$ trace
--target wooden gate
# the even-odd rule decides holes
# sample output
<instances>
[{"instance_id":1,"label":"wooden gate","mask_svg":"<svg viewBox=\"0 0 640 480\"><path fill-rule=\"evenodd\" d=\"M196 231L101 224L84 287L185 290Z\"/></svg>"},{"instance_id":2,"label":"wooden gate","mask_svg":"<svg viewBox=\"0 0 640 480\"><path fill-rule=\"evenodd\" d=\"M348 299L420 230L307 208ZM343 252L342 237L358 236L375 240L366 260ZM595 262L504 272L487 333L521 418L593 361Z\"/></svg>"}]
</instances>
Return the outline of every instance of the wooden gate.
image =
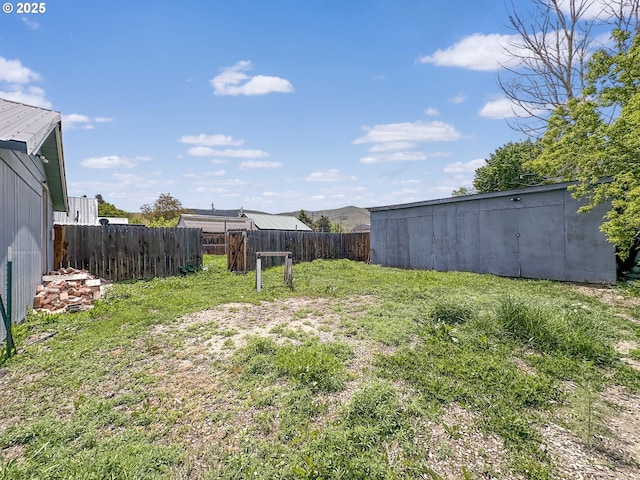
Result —
<instances>
[{"instance_id":1,"label":"wooden gate","mask_svg":"<svg viewBox=\"0 0 640 480\"><path fill-rule=\"evenodd\" d=\"M253 271L256 267L256 252L279 252L283 251L292 252L293 260L298 263L318 259L350 259L356 261L368 261L370 244L369 233L349 233L343 234L315 232L259 230L255 231L227 232L227 264L230 271L242 272ZM262 266L266 268L277 265L283 265L284 259L276 257L263 258Z\"/></svg>"}]
</instances>

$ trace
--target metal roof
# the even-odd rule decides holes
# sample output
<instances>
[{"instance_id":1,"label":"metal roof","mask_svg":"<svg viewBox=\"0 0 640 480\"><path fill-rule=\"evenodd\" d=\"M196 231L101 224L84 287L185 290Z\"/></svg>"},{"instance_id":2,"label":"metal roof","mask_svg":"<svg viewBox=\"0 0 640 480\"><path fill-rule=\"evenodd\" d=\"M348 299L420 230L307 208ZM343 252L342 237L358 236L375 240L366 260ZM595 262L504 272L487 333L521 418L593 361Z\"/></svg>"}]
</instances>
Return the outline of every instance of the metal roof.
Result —
<instances>
[{"instance_id":1,"label":"metal roof","mask_svg":"<svg viewBox=\"0 0 640 480\"><path fill-rule=\"evenodd\" d=\"M11 101L0 98L0 148L22 152L32 155L41 155L48 186L52 201L54 211L67 211L67 190L61 134L61 116L58 112Z\"/></svg>"},{"instance_id":2,"label":"metal roof","mask_svg":"<svg viewBox=\"0 0 640 480\"><path fill-rule=\"evenodd\" d=\"M399 204L386 206L368 207L371 212L402 209L460 202L512 196L522 195L532 193L560 190L566 189L576 182L563 182L565 183L547 184L505 191L476 194L445 198L422 201L404 204Z\"/></svg>"},{"instance_id":3,"label":"metal roof","mask_svg":"<svg viewBox=\"0 0 640 480\"><path fill-rule=\"evenodd\" d=\"M181 214L177 227L198 228L202 229L202 233L224 233L230 230L252 230L252 223L250 219L246 218L190 214Z\"/></svg>"},{"instance_id":4,"label":"metal roof","mask_svg":"<svg viewBox=\"0 0 640 480\"><path fill-rule=\"evenodd\" d=\"M61 114L57 112L10 101L0 98L0 146L13 150L19 150L32 155L37 154L41 147L56 125L61 122Z\"/></svg>"},{"instance_id":5,"label":"metal roof","mask_svg":"<svg viewBox=\"0 0 640 480\"><path fill-rule=\"evenodd\" d=\"M286 230L311 231L312 229L295 217L291 216L278 215L260 214L250 212L243 215L246 217L251 219L259 230Z\"/></svg>"}]
</instances>

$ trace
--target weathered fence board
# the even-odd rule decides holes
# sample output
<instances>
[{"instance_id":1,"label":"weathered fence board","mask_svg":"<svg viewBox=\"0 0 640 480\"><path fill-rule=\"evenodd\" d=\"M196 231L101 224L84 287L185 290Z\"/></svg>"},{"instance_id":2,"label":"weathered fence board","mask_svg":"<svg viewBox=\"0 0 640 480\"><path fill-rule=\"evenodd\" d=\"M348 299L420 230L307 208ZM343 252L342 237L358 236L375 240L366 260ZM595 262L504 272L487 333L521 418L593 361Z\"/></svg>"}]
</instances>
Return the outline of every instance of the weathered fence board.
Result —
<instances>
[{"instance_id":1,"label":"weathered fence board","mask_svg":"<svg viewBox=\"0 0 640 480\"><path fill-rule=\"evenodd\" d=\"M349 259L357 261L367 261L369 256L369 233L348 233L344 234L313 232L256 230L258 231L227 232L227 264L230 271L246 272L256 270L256 252L292 252L294 262L298 263L321 258L326 259ZM262 259L262 268L284 264L284 259L276 257L270 257Z\"/></svg>"},{"instance_id":2,"label":"weathered fence board","mask_svg":"<svg viewBox=\"0 0 640 480\"><path fill-rule=\"evenodd\" d=\"M54 268L71 267L78 269L86 269L94 275L109 280L116 281L136 279L146 279L179 275L183 266L202 266L202 246L201 229L189 228L150 228L139 226L117 225L95 226L55 225Z\"/></svg>"},{"instance_id":3,"label":"weathered fence board","mask_svg":"<svg viewBox=\"0 0 640 480\"><path fill-rule=\"evenodd\" d=\"M203 254L224 255L226 252L226 237L225 233L217 233L213 234L207 233L202 233L202 242Z\"/></svg>"}]
</instances>

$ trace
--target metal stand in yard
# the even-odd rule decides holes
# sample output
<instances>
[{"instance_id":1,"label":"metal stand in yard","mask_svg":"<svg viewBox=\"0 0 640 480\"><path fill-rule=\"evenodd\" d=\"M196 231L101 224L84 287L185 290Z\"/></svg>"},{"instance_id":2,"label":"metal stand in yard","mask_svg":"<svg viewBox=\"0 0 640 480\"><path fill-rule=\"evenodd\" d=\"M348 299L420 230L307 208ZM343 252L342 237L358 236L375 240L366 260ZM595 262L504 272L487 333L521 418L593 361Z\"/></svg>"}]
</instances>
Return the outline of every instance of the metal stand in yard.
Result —
<instances>
[{"instance_id":1,"label":"metal stand in yard","mask_svg":"<svg viewBox=\"0 0 640 480\"><path fill-rule=\"evenodd\" d=\"M293 287L292 261L292 252L256 252L256 288L258 292L261 292L262 286L262 257L272 256L279 257L285 257L284 274L284 281L286 286Z\"/></svg>"},{"instance_id":2,"label":"metal stand in yard","mask_svg":"<svg viewBox=\"0 0 640 480\"><path fill-rule=\"evenodd\" d=\"M6 288L7 298L6 309L1 296L0 299L0 311L5 328L6 334L6 351L5 358L10 358L15 351L15 347L12 334L12 324L11 320L12 312L12 248L8 246L7 265L7 290Z\"/></svg>"}]
</instances>

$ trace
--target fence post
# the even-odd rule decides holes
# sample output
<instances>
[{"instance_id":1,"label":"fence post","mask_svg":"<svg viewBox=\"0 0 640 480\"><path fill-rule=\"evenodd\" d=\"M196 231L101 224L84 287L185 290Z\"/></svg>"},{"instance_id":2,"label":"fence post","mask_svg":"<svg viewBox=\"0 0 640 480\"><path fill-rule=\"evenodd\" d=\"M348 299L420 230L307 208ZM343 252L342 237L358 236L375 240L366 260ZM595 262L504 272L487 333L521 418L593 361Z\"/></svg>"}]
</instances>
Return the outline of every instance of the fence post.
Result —
<instances>
[{"instance_id":1,"label":"fence post","mask_svg":"<svg viewBox=\"0 0 640 480\"><path fill-rule=\"evenodd\" d=\"M259 252L257 253L256 254L256 286L257 292L261 292L261 253Z\"/></svg>"},{"instance_id":2,"label":"fence post","mask_svg":"<svg viewBox=\"0 0 640 480\"><path fill-rule=\"evenodd\" d=\"M285 258L284 275L284 281L286 286L291 287L293 286L292 260L292 252L288 252Z\"/></svg>"}]
</instances>

